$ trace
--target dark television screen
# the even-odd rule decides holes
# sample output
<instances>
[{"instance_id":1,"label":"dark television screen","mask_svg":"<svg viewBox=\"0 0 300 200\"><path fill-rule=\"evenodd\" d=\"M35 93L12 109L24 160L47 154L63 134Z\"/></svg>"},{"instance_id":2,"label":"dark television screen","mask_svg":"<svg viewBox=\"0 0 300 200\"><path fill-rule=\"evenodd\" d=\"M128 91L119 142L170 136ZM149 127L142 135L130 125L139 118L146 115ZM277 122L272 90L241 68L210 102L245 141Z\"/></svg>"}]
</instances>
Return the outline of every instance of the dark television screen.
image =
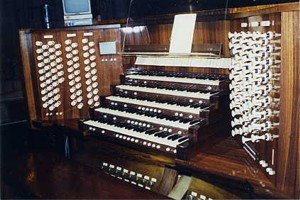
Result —
<instances>
[{"instance_id":1,"label":"dark television screen","mask_svg":"<svg viewBox=\"0 0 300 200\"><path fill-rule=\"evenodd\" d=\"M63 0L64 4L64 10L65 14L70 14L83 13L87 13L91 12L90 9L90 1L88 0Z\"/></svg>"}]
</instances>

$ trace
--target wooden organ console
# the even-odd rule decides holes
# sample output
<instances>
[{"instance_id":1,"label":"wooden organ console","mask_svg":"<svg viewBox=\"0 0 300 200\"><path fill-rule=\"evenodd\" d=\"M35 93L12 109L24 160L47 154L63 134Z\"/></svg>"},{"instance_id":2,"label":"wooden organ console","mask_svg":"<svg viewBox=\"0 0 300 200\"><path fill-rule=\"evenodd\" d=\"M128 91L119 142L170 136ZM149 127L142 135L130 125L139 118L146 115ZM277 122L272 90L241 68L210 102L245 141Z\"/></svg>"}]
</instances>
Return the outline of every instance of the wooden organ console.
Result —
<instances>
[{"instance_id":1,"label":"wooden organ console","mask_svg":"<svg viewBox=\"0 0 300 200\"><path fill-rule=\"evenodd\" d=\"M298 198L300 193L299 164L299 82L299 3L280 4L223 10L198 11L191 55L170 55L168 51L172 25L169 16L163 16L160 22L150 19L142 26L138 23L133 28L123 25L104 25L46 30L20 30L20 40L26 93L28 103L29 117L32 128L50 129L55 125L61 133L68 132L80 133L80 139L75 139L73 159L103 171L112 176L136 186L176 199L255 198L275 197L284 198ZM101 42L115 42L116 54L101 54ZM140 31L129 31L135 28ZM224 20L224 12L228 14Z\"/></svg>"}]
</instances>

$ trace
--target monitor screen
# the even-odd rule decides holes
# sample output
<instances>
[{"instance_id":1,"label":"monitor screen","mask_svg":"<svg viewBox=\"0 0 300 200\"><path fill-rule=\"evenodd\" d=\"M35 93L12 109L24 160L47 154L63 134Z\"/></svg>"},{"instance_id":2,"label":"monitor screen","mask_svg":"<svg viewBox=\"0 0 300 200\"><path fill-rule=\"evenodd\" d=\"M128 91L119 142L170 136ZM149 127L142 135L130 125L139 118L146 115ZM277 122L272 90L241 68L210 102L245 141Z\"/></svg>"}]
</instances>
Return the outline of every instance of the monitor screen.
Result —
<instances>
[{"instance_id":1,"label":"monitor screen","mask_svg":"<svg viewBox=\"0 0 300 200\"><path fill-rule=\"evenodd\" d=\"M72 14L86 13L90 13L91 12L90 7L90 0L63 0L64 11L65 15Z\"/></svg>"}]
</instances>

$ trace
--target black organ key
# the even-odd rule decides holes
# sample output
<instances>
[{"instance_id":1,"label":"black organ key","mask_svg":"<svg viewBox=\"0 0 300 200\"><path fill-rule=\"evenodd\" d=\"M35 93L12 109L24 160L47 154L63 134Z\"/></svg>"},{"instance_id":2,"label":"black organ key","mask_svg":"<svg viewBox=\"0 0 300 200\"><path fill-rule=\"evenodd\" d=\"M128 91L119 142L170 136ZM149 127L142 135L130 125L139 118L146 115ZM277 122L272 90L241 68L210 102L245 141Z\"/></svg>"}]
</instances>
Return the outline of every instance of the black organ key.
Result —
<instances>
[{"instance_id":1,"label":"black organ key","mask_svg":"<svg viewBox=\"0 0 300 200\"><path fill-rule=\"evenodd\" d=\"M150 130L145 131L145 134L151 135L158 132L158 131L154 129L150 129Z\"/></svg>"},{"instance_id":2,"label":"black organ key","mask_svg":"<svg viewBox=\"0 0 300 200\"><path fill-rule=\"evenodd\" d=\"M187 140L188 138L189 137L185 136L184 137L178 140L178 142L181 142Z\"/></svg>"},{"instance_id":3,"label":"black organ key","mask_svg":"<svg viewBox=\"0 0 300 200\"><path fill-rule=\"evenodd\" d=\"M161 131L155 134L154 135L154 136L162 138L164 138L170 135L171 134L165 131Z\"/></svg>"},{"instance_id":4,"label":"black organ key","mask_svg":"<svg viewBox=\"0 0 300 200\"><path fill-rule=\"evenodd\" d=\"M192 125L195 124L199 122L199 120L193 120L188 124Z\"/></svg>"},{"instance_id":5,"label":"black organ key","mask_svg":"<svg viewBox=\"0 0 300 200\"><path fill-rule=\"evenodd\" d=\"M202 104L196 103L193 104L191 104L190 107L195 108L204 109L202 108L208 107Z\"/></svg>"},{"instance_id":6,"label":"black organ key","mask_svg":"<svg viewBox=\"0 0 300 200\"><path fill-rule=\"evenodd\" d=\"M184 119L182 119L178 121L184 123L188 123L192 120L190 119L182 118Z\"/></svg>"},{"instance_id":7,"label":"black organ key","mask_svg":"<svg viewBox=\"0 0 300 200\"><path fill-rule=\"evenodd\" d=\"M154 112L150 112L149 111L148 116L154 117L158 115Z\"/></svg>"},{"instance_id":8,"label":"black organ key","mask_svg":"<svg viewBox=\"0 0 300 200\"><path fill-rule=\"evenodd\" d=\"M195 108L201 108L201 106L197 104L193 104L191 105L190 106L190 107Z\"/></svg>"},{"instance_id":9,"label":"black organ key","mask_svg":"<svg viewBox=\"0 0 300 200\"><path fill-rule=\"evenodd\" d=\"M126 127L127 125L127 124L123 122L119 122L118 125L120 127Z\"/></svg>"},{"instance_id":10,"label":"black organ key","mask_svg":"<svg viewBox=\"0 0 300 200\"><path fill-rule=\"evenodd\" d=\"M137 132L144 132L144 130L143 130L139 127L136 126L132 129L135 130Z\"/></svg>"},{"instance_id":11,"label":"black organ key","mask_svg":"<svg viewBox=\"0 0 300 200\"><path fill-rule=\"evenodd\" d=\"M154 135L154 136L159 137L161 136L162 132L163 131L158 131L160 132L156 132Z\"/></svg>"},{"instance_id":12,"label":"black organ key","mask_svg":"<svg viewBox=\"0 0 300 200\"><path fill-rule=\"evenodd\" d=\"M144 132L149 129L145 127L139 127L139 130L142 132Z\"/></svg>"},{"instance_id":13,"label":"black organ key","mask_svg":"<svg viewBox=\"0 0 300 200\"><path fill-rule=\"evenodd\" d=\"M163 119L165 119L166 116L161 114L159 115L157 115L156 118Z\"/></svg>"},{"instance_id":14,"label":"black organ key","mask_svg":"<svg viewBox=\"0 0 300 200\"><path fill-rule=\"evenodd\" d=\"M160 137L163 138L165 138L171 135L169 132L163 131Z\"/></svg>"},{"instance_id":15,"label":"black organ key","mask_svg":"<svg viewBox=\"0 0 300 200\"><path fill-rule=\"evenodd\" d=\"M173 141L178 139L184 136L177 135L173 135L167 138L168 139L169 139Z\"/></svg>"},{"instance_id":16,"label":"black organ key","mask_svg":"<svg viewBox=\"0 0 300 200\"><path fill-rule=\"evenodd\" d=\"M128 125L127 124L126 129L131 130L133 130L135 127L132 125Z\"/></svg>"},{"instance_id":17,"label":"black organ key","mask_svg":"<svg viewBox=\"0 0 300 200\"><path fill-rule=\"evenodd\" d=\"M176 121L180 120L180 118L175 116L168 116L168 118L167 119L172 121Z\"/></svg>"}]
</instances>

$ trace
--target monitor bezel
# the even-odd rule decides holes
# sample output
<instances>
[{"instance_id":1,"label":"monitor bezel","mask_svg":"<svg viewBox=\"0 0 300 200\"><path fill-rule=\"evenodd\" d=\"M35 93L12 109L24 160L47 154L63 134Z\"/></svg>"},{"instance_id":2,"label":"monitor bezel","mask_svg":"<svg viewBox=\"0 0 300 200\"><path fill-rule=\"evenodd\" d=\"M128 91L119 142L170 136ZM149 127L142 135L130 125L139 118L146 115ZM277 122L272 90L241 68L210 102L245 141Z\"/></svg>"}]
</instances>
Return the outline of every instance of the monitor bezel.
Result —
<instances>
[{"instance_id":1,"label":"monitor bezel","mask_svg":"<svg viewBox=\"0 0 300 200\"><path fill-rule=\"evenodd\" d=\"M85 12L66 12L65 5L65 0L62 0L63 8L64 15L67 16L78 15L91 14L91 4L90 0L86 0L84 1L88 1L88 5L89 11Z\"/></svg>"}]
</instances>

